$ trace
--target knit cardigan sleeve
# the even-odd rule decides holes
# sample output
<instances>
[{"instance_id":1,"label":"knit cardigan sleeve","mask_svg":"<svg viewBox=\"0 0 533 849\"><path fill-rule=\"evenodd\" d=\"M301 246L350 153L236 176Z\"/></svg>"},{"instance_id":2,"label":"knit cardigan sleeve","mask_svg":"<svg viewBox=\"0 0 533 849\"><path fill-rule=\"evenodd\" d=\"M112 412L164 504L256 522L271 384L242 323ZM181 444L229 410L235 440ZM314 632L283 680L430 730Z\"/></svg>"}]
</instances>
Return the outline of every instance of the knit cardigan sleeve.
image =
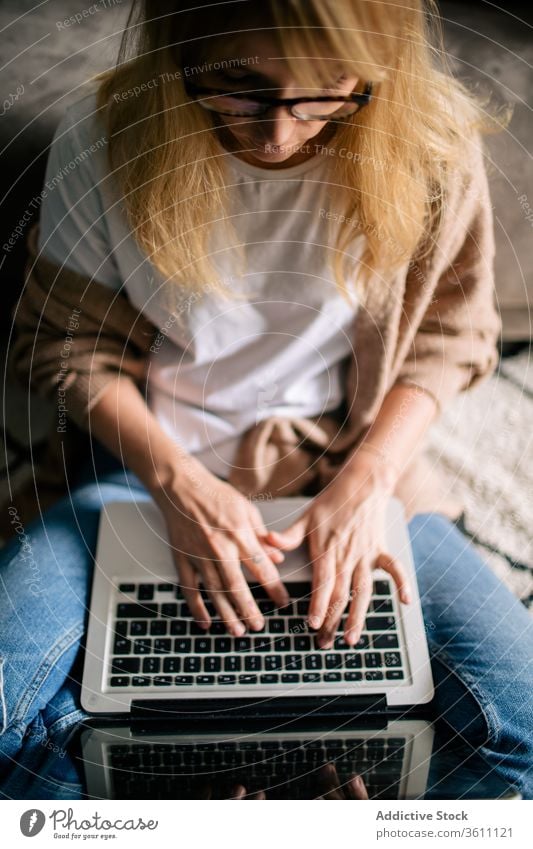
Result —
<instances>
[{"instance_id":1,"label":"knit cardigan sleeve","mask_svg":"<svg viewBox=\"0 0 533 849\"><path fill-rule=\"evenodd\" d=\"M89 414L110 382L120 375L139 384L143 382L149 349L156 329L130 302L127 297L93 280L89 280L64 267L60 268L38 253L38 225L30 231L28 239L28 256L24 289L13 315L16 332L15 342L10 351L9 368L12 375L42 396L55 401L60 422L66 416L75 421L84 431L89 429Z\"/></svg>"},{"instance_id":2,"label":"knit cardigan sleeve","mask_svg":"<svg viewBox=\"0 0 533 849\"><path fill-rule=\"evenodd\" d=\"M490 376L496 368L499 356L497 343L501 329L501 320L496 308L493 272L494 244L492 210L481 145L472 143L470 163L464 178L452 180L447 192L440 233L430 253L427 270L421 284L431 281L423 298L419 298L422 311L415 322L416 330L411 338L409 347L397 374L396 382L415 384L433 396L440 412L459 392L467 390ZM409 269L408 282L420 293L422 264L418 268L414 262Z\"/></svg>"}]
</instances>

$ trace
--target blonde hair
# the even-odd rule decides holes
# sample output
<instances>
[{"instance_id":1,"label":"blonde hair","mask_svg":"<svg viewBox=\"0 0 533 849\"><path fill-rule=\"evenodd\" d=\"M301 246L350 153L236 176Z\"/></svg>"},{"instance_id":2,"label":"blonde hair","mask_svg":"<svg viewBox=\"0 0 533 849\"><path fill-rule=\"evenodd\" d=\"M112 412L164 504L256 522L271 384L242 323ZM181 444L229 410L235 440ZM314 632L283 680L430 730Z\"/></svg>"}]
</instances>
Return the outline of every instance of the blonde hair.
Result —
<instances>
[{"instance_id":1,"label":"blonde hair","mask_svg":"<svg viewBox=\"0 0 533 849\"><path fill-rule=\"evenodd\" d=\"M345 155L331 156L330 206L339 212L331 231L330 258L338 288L347 295L346 280L353 274L349 249L357 232L366 237L356 286L361 290L375 272L386 274L425 252L437 229L444 204L447 174L463 170L465 144L488 124L481 106L445 69L437 9L433 0L257 0L217 3L195 0L194 4L178 0L155 2L134 3L116 68L99 76L98 104L104 115L109 142L110 165L122 193L129 226L141 248L165 279L190 289L207 284L223 289L207 243L212 223L223 224L242 274L242 252L228 213L229 190L224 151L217 142L210 114L186 95L181 70L185 64L196 64L215 41L255 27L258 13L262 30L269 25L294 78L309 88L326 78L332 59L351 75L375 84L371 104L338 125L332 144Z\"/></svg>"}]
</instances>

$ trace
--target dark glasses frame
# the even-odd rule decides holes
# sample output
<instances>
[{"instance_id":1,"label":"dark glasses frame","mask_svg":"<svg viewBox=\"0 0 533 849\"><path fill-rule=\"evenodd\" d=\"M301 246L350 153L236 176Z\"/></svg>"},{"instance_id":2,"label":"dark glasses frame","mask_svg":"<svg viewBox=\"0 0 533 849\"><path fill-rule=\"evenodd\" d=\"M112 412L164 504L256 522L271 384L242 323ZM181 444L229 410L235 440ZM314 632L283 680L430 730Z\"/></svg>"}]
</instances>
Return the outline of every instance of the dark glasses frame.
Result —
<instances>
[{"instance_id":1,"label":"dark glasses frame","mask_svg":"<svg viewBox=\"0 0 533 849\"><path fill-rule=\"evenodd\" d=\"M369 81L362 92L345 95L278 99L255 93L254 91L236 91L200 86L188 80L184 80L185 89L188 96L197 101L206 110L214 113L236 117L259 117L265 114L271 107L286 107L292 116L299 120L320 120L314 116L306 118L294 113L293 109L300 104L328 102L357 104L358 109L348 114L352 115L371 102L372 96L373 84ZM208 104L209 97L216 97L219 96L229 96L238 100L253 100L256 104L261 104L264 108L258 112L239 114L233 112L227 112L211 108ZM335 113L323 118L334 117Z\"/></svg>"}]
</instances>

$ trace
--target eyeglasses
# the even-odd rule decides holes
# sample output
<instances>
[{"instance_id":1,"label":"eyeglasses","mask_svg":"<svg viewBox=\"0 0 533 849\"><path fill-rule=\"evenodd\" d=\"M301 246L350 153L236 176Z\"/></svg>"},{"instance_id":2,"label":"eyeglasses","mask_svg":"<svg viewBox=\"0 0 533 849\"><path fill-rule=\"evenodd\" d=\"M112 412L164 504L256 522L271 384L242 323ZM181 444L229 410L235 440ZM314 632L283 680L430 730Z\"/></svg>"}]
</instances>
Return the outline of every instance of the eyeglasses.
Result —
<instances>
[{"instance_id":1,"label":"eyeglasses","mask_svg":"<svg viewBox=\"0 0 533 849\"><path fill-rule=\"evenodd\" d=\"M368 82L363 92L344 95L282 99L272 98L252 92L233 92L199 86L187 80L185 86L187 94L194 99L206 110L222 115L237 117L260 117L273 107L286 107L292 116L302 121L324 121L353 115L371 101L373 84Z\"/></svg>"}]
</instances>

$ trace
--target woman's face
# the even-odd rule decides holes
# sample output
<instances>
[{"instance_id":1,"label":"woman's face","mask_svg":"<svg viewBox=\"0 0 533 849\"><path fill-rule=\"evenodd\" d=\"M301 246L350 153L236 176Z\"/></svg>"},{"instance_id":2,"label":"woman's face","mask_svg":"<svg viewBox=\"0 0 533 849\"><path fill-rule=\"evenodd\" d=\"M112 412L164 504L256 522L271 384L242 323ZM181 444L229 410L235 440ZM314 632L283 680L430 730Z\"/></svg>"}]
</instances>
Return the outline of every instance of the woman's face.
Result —
<instances>
[{"instance_id":1,"label":"woman's face","mask_svg":"<svg viewBox=\"0 0 533 849\"><path fill-rule=\"evenodd\" d=\"M350 94L357 83L357 77L344 74L337 61L331 61L331 78L325 82L323 91L311 90L307 91L297 86L283 58L277 58L276 42L268 32L240 35L224 44L225 47L203 61L208 65L226 59L234 60L230 67L222 63L222 70L209 70L201 75L198 84L220 89L240 91L268 89L262 93L275 98L288 98L318 95ZM212 116L222 141L229 144L233 150L242 151L245 158L267 166L285 162L295 155L326 128L328 121L302 121L295 118L283 107L273 107L263 116L256 118L238 118L222 115Z\"/></svg>"}]
</instances>

